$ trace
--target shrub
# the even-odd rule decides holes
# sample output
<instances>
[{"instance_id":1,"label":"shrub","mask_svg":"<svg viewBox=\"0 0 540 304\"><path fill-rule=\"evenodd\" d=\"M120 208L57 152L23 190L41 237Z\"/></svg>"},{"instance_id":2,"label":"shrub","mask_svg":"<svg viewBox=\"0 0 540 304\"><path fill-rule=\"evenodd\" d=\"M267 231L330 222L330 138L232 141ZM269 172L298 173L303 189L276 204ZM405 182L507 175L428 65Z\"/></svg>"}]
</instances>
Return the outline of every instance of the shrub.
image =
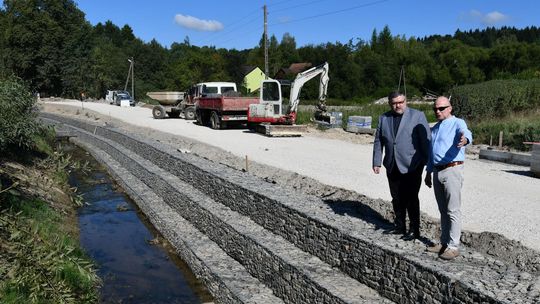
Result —
<instances>
[{"instance_id":1,"label":"shrub","mask_svg":"<svg viewBox=\"0 0 540 304\"><path fill-rule=\"evenodd\" d=\"M42 131L36 120L37 114L34 110L36 100L21 80L12 77L4 80L0 79L0 152L12 152L22 148L28 150L33 147L34 142L33 138Z\"/></svg>"},{"instance_id":2,"label":"shrub","mask_svg":"<svg viewBox=\"0 0 540 304\"><path fill-rule=\"evenodd\" d=\"M473 132L474 142L488 144L492 138L496 145L498 141L499 132L503 131L503 144L512 148L524 151L530 150L531 146L522 143L527 142L540 141L540 117L539 113L533 112L522 114L514 114L504 118L498 119L485 119L471 125L471 131Z\"/></svg>"},{"instance_id":3,"label":"shrub","mask_svg":"<svg viewBox=\"0 0 540 304\"><path fill-rule=\"evenodd\" d=\"M478 84L458 86L451 91L453 108L453 112L456 116L468 119L482 119L503 117L511 113L526 111L540 105L540 79L523 80L512 79L508 80L494 80Z\"/></svg>"}]
</instances>

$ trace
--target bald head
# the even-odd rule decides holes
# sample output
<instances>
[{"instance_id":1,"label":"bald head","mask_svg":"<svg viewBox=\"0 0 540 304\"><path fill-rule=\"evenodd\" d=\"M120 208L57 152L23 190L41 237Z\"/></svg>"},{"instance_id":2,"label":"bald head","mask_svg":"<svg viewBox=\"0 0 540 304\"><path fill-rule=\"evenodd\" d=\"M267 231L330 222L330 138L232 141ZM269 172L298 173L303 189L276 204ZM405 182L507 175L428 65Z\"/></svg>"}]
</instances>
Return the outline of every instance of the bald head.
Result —
<instances>
[{"instance_id":1,"label":"bald head","mask_svg":"<svg viewBox=\"0 0 540 304\"><path fill-rule=\"evenodd\" d=\"M447 118L451 117L451 113L452 107L450 101L447 97L441 96L435 100L433 111L434 110L436 118L440 121L441 121Z\"/></svg>"}]
</instances>

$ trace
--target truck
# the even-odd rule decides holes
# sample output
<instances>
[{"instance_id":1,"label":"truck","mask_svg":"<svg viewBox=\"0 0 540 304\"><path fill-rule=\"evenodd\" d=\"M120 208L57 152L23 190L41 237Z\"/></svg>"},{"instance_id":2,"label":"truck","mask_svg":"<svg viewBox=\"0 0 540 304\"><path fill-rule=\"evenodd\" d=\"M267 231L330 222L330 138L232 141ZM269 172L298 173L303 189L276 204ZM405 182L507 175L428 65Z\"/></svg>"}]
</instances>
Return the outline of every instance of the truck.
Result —
<instances>
[{"instance_id":1,"label":"truck","mask_svg":"<svg viewBox=\"0 0 540 304\"><path fill-rule=\"evenodd\" d=\"M231 82L203 82L191 86L187 92L178 92L174 91L166 92L148 92L147 96L159 102L159 105L154 106L152 111L154 119L163 119L167 115L171 118L177 118L182 115L185 119L190 120L195 119L195 102L202 96L208 94L219 94L231 91L236 91L236 84Z\"/></svg>"},{"instance_id":2,"label":"truck","mask_svg":"<svg viewBox=\"0 0 540 304\"><path fill-rule=\"evenodd\" d=\"M196 120L199 125L208 126L214 129L223 129L229 127L227 126L245 124L247 121L247 116L248 106L259 102L258 97L240 97L239 93L234 91L230 91L222 94L205 94L198 99L195 104L196 112Z\"/></svg>"},{"instance_id":3,"label":"truck","mask_svg":"<svg viewBox=\"0 0 540 304\"><path fill-rule=\"evenodd\" d=\"M318 105L314 116L318 120L325 121L330 119L330 116L326 109L326 104L327 88L329 80L328 72L330 67L326 61L325 63L302 72L297 75L291 85L290 92L289 103L285 105L282 96L282 85L279 81L269 79L262 82L260 94L260 102L249 105L247 116L248 124L252 129L269 136L300 136L305 127L295 125L298 106L300 102L300 92L304 84L320 74Z\"/></svg>"},{"instance_id":4,"label":"truck","mask_svg":"<svg viewBox=\"0 0 540 304\"><path fill-rule=\"evenodd\" d=\"M193 112L188 103L184 102L185 96L185 92L167 91L163 91L161 92L147 92L146 95L151 98L159 102L159 105L155 105L152 110L152 114L155 119L162 119L168 116L171 118L178 118L182 113L186 119L193 119Z\"/></svg>"}]
</instances>

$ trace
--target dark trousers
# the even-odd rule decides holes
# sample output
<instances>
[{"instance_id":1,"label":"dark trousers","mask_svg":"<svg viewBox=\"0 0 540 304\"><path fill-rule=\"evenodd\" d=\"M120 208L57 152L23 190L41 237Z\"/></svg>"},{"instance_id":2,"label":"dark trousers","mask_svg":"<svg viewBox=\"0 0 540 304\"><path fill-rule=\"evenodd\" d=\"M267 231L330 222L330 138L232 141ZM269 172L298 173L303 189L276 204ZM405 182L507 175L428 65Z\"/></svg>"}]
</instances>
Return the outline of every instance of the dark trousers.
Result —
<instances>
[{"instance_id":1,"label":"dark trousers","mask_svg":"<svg viewBox=\"0 0 540 304\"><path fill-rule=\"evenodd\" d=\"M416 170L402 175L397 166L393 166L393 169L387 174L392 200L393 209L395 214L395 222L396 228L406 232L406 213L409 217L409 226L410 232L419 235L420 219L420 211L418 194L420 188L423 169L423 166L419 166Z\"/></svg>"}]
</instances>

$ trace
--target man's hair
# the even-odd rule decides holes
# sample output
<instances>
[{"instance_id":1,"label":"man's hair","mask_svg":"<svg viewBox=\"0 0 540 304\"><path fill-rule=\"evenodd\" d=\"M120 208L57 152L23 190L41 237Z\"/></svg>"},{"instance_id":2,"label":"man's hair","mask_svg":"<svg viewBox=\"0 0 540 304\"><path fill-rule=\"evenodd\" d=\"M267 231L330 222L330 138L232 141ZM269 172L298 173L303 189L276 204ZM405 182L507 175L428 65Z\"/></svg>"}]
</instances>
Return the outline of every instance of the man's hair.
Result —
<instances>
[{"instance_id":1,"label":"man's hair","mask_svg":"<svg viewBox=\"0 0 540 304\"><path fill-rule=\"evenodd\" d=\"M391 92L388 96L388 101L389 103L392 102L393 99L399 96L405 96L404 94L398 91L395 91Z\"/></svg>"}]
</instances>

